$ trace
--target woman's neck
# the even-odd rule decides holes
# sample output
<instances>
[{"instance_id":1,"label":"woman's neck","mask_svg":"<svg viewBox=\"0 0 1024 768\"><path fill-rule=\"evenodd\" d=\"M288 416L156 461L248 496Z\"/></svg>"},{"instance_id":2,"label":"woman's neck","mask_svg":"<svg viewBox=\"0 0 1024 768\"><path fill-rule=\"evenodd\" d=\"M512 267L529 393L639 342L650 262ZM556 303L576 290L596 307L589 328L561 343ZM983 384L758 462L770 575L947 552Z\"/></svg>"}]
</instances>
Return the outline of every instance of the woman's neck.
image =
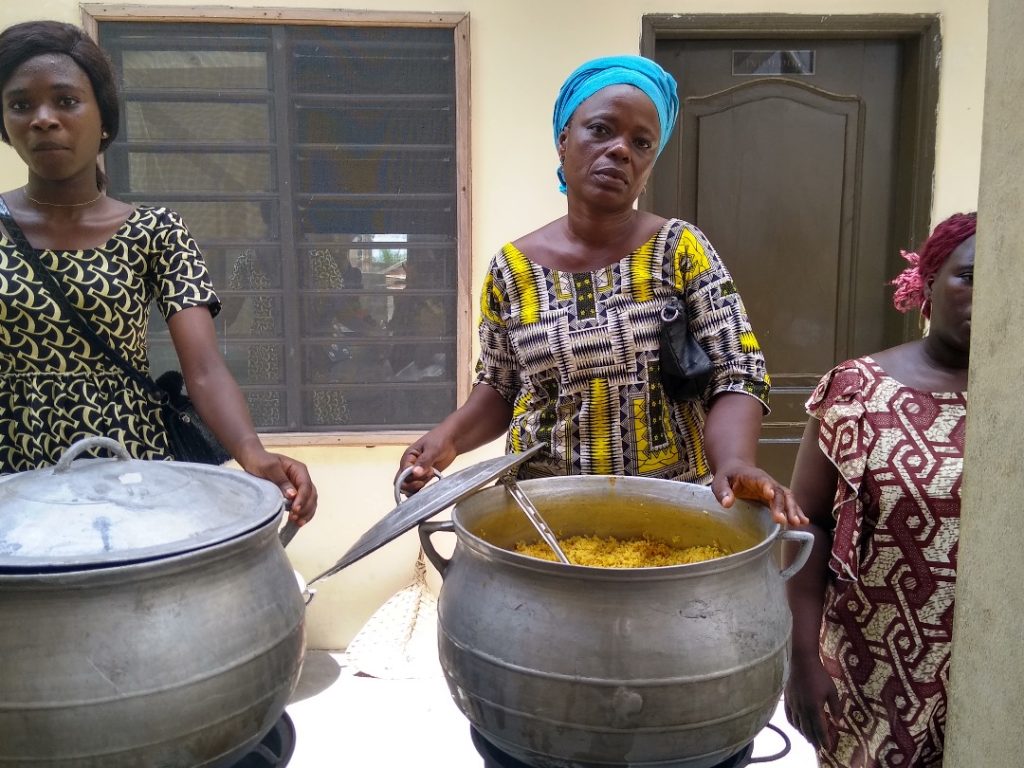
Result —
<instances>
[{"instance_id":1,"label":"woman's neck","mask_svg":"<svg viewBox=\"0 0 1024 768\"><path fill-rule=\"evenodd\" d=\"M940 337L930 334L922 340L921 351L925 363L936 370L952 372L964 372L968 369L970 352L969 348L954 347L945 343Z\"/></svg>"},{"instance_id":2,"label":"woman's neck","mask_svg":"<svg viewBox=\"0 0 1024 768\"><path fill-rule=\"evenodd\" d=\"M564 220L567 240L589 247L605 247L624 242L634 237L642 216L637 210L631 208L624 211L612 213L594 210L570 203L568 214Z\"/></svg>"},{"instance_id":3,"label":"woman's neck","mask_svg":"<svg viewBox=\"0 0 1024 768\"><path fill-rule=\"evenodd\" d=\"M55 212L61 210L73 210L87 207L99 201L103 195L94 178L89 182L71 180L59 184L34 182L31 178L22 189L27 205L43 212Z\"/></svg>"},{"instance_id":4,"label":"woman's neck","mask_svg":"<svg viewBox=\"0 0 1024 768\"><path fill-rule=\"evenodd\" d=\"M967 390L967 358L958 359L957 364L950 365L934 357L928 347L926 337L870 355L893 378L912 388L929 392L960 392Z\"/></svg>"},{"instance_id":5,"label":"woman's neck","mask_svg":"<svg viewBox=\"0 0 1024 768\"><path fill-rule=\"evenodd\" d=\"M594 211L571 205L568 214L515 241L514 245L532 261L545 267L567 272L586 272L603 268L620 260L644 244L663 226L665 220L653 214L632 209L621 212Z\"/></svg>"}]
</instances>

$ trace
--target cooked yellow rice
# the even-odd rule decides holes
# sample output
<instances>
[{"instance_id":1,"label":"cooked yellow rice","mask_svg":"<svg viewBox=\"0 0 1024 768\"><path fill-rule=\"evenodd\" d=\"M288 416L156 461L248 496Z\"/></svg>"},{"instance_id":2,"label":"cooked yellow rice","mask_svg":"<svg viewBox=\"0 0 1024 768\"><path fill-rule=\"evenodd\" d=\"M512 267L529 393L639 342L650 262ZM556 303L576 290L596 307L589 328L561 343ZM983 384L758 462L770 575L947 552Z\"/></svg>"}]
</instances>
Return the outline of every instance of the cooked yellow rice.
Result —
<instances>
[{"instance_id":1,"label":"cooked yellow rice","mask_svg":"<svg viewBox=\"0 0 1024 768\"><path fill-rule=\"evenodd\" d=\"M644 538L637 538L620 540L613 537L602 538L597 536L574 536L557 540L560 547L573 565L613 568L633 568L666 566L702 562L730 554L716 545L706 545L678 548L661 541ZM515 551L535 558L557 561L555 554L542 540L534 543L517 542Z\"/></svg>"}]
</instances>

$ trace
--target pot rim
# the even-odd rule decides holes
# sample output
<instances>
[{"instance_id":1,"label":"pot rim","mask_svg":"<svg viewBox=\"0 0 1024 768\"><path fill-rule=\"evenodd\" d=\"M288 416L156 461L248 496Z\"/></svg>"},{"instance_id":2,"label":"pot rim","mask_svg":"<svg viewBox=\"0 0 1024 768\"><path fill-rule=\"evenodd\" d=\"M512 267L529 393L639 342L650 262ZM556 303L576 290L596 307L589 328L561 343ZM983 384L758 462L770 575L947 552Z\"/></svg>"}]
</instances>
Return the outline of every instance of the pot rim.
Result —
<instances>
[{"instance_id":1,"label":"pot rim","mask_svg":"<svg viewBox=\"0 0 1024 768\"><path fill-rule=\"evenodd\" d=\"M515 552L492 543L470 531L463 522L459 504L452 509L451 518L459 543L468 547L484 557L502 561L519 568L552 575L570 575L587 579L621 581L672 579L704 576L737 568L762 557L769 551L782 532L782 526L770 518L770 510L762 505L737 498L729 510L721 506L709 487L680 481L628 476L580 475L572 477L574 482L584 485L608 485L611 479L615 485L624 482L631 485L665 488L664 483L679 485L681 493L689 496L703 507L725 516L745 508L771 521L766 534L757 544L740 551L706 561L663 566L648 566L632 568L619 568L577 565L545 560ZM551 477L519 481L518 485L528 494L532 485L549 481L564 481L568 477Z\"/></svg>"},{"instance_id":2,"label":"pot rim","mask_svg":"<svg viewBox=\"0 0 1024 768\"><path fill-rule=\"evenodd\" d=\"M37 586L41 588L51 589L56 585L62 588L72 586L98 586L108 583L121 583L130 578L135 583L153 578L160 578L170 573L189 570L219 560L234 556L240 547L263 543L263 539L272 539L279 542L277 530L286 512L283 508L277 516L259 522L249 529L229 538L212 544L204 545L162 557L145 558L126 563L107 563L68 569L55 568L47 570L0 569L0 588L11 585L19 588Z\"/></svg>"},{"instance_id":3,"label":"pot rim","mask_svg":"<svg viewBox=\"0 0 1024 768\"><path fill-rule=\"evenodd\" d=\"M278 520L285 503L279 488L271 482L228 467L182 462L132 459L124 447L110 438L93 436L74 442L54 465L0 477L0 574L72 572L113 567L170 558L236 539L273 520ZM87 451L108 450L114 457L82 457Z\"/></svg>"}]
</instances>

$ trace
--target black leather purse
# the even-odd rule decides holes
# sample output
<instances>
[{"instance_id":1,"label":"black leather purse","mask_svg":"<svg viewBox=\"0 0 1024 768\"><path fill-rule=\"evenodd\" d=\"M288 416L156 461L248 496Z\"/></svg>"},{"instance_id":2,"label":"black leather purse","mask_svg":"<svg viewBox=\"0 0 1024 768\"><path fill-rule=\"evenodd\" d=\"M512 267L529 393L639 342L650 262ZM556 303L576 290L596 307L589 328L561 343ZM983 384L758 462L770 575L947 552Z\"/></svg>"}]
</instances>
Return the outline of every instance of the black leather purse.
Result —
<instances>
[{"instance_id":1,"label":"black leather purse","mask_svg":"<svg viewBox=\"0 0 1024 768\"><path fill-rule=\"evenodd\" d=\"M198 414L193 403L186 393L182 374L176 370L168 370L156 379L155 384L162 392L157 397L165 396L161 401L162 415L168 434L171 453L176 460L189 462L220 465L232 458Z\"/></svg>"},{"instance_id":2,"label":"black leather purse","mask_svg":"<svg viewBox=\"0 0 1024 768\"><path fill-rule=\"evenodd\" d=\"M661 312L662 323L660 333L660 369L664 391L672 400L683 401L700 400L711 379L713 367L711 360L699 342L689 333L688 322L684 307L678 296L673 296Z\"/></svg>"},{"instance_id":3,"label":"black leather purse","mask_svg":"<svg viewBox=\"0 0 1024 768\"><path fill-rule=\"evenodd\" d=\"M45 287L70 321L95 349L103 354L144 390L154 402L160 405L162 418L168 434L170 453L176 460L203 464L222 464L232 458L200 418L184 389L183 377L179 371L168 371L156 381L136 369L99 336L89 323L69 301L57 279L43 263L11 215L4 200L0 197L0 221L25 258L39 275Z\"/></svg>"}]
</instances>

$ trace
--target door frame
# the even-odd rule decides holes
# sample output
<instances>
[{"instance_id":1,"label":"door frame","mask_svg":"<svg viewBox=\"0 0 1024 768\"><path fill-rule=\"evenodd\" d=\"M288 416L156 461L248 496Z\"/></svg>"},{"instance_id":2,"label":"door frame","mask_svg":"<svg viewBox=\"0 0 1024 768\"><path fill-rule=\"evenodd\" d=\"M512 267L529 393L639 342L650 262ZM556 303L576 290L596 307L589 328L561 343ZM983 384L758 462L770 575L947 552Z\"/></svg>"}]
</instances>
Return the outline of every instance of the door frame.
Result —
<instances>
[{"instance_id":1,"label":"door frame","mask_svg":"<svg viewBox=\"0 0 1024 768\"><path fill-rule=\"evenodd\" d=\"M779 38L814 39L891 39L903 44L904 64L901 80L900 132L895 173L894 241L910 246L921 242L930 234L939 86L941 42L940 17L934 14L813 15L794 14L645 14L642 19L640 54L654 60L656 43L660 40L698 40ZM920 334L917 319L906 316L903 337L908 340ZM640 208L651 210L654 202L647 194L640 199ZM681 131L677 131L672 141L681 141Z\"/></svg>"}]
</instances>

